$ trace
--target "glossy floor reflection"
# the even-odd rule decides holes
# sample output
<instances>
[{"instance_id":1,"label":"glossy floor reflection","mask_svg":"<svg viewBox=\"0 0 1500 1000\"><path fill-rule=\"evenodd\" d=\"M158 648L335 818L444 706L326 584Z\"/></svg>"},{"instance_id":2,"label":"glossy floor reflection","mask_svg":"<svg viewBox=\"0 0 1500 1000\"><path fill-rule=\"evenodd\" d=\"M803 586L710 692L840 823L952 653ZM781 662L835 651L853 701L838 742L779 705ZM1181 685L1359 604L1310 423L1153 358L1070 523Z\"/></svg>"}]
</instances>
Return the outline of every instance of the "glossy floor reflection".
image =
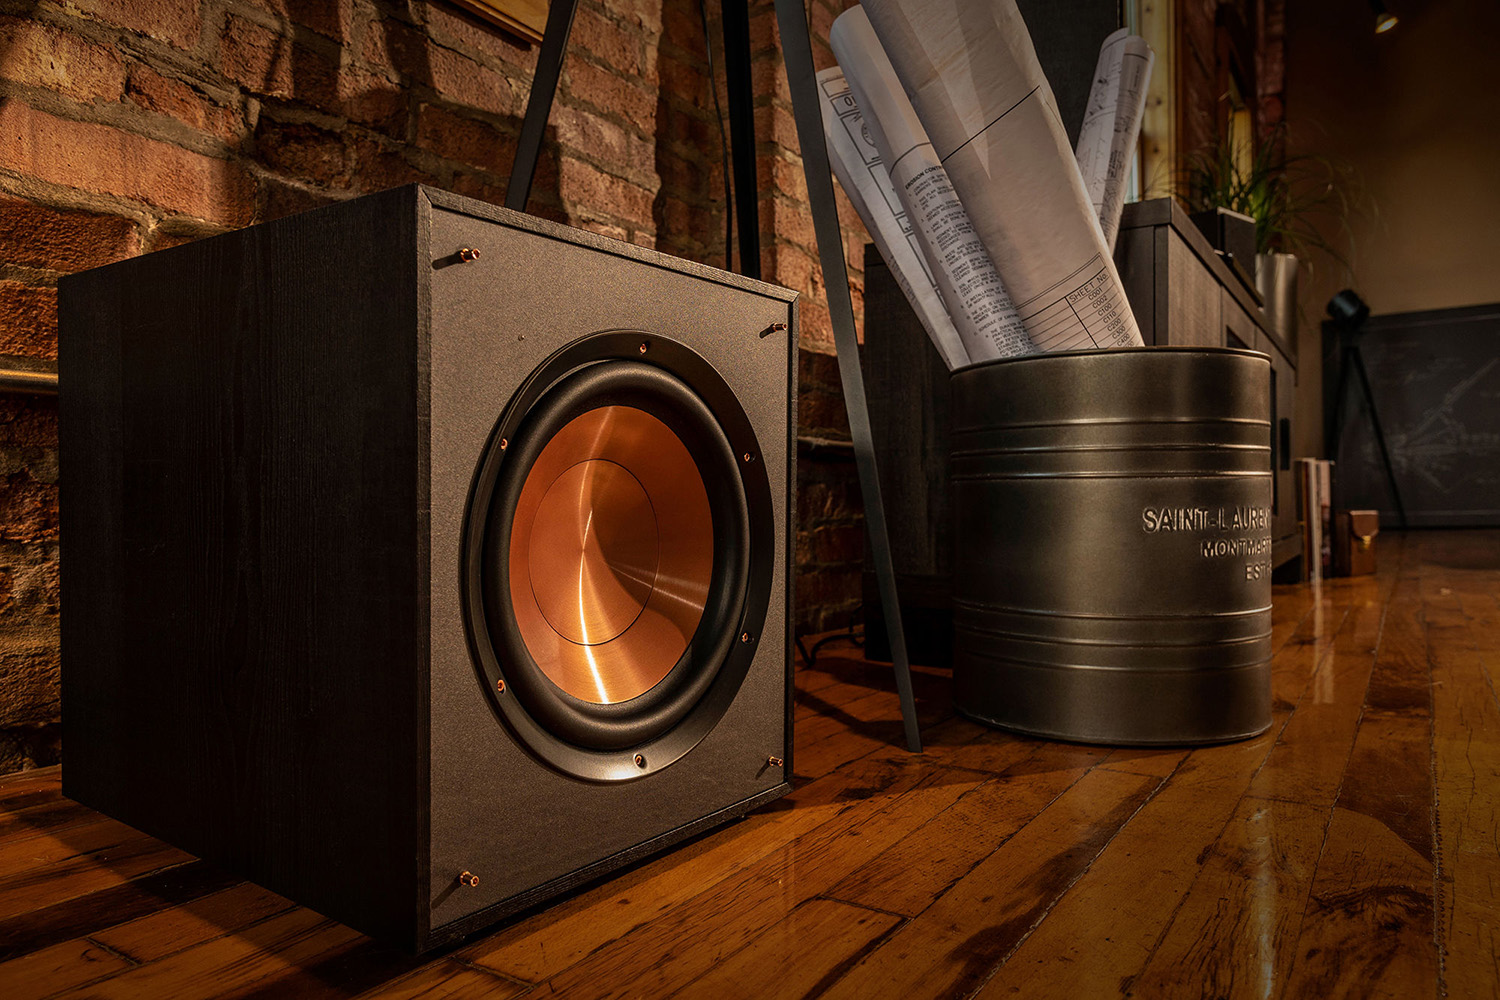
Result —
<instances>
[{"instance_id":1,"label":"glossy floor reflection","mask_svg":"<svg viewBox=\"0 0 1500 1000\"><path fill-rule=\"evenodd\" d=\"M1383 533L1379 575L1276 590L1273 729L1251 742L1191 750L1116 750L1045 742L989 731L952 716L945 672L916 671L927 753L905 753L889 667L864 662L850 646L827 646L814 669L798 670L796 792L745 819L440 956L411 960L59 797L56 769L0 779L0 996L475 997L1151 997L1494 996L1500 887L1500 532Z\"/></svg>"}]
</instances>

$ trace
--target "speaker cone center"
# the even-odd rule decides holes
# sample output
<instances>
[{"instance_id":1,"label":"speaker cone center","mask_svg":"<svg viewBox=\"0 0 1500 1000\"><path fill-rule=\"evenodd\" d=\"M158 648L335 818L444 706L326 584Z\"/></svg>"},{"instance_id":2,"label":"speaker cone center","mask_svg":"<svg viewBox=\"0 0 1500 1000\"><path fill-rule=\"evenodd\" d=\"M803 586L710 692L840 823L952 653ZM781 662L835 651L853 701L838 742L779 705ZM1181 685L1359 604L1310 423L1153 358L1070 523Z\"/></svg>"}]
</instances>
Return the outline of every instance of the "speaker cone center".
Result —
<instances>
[{"instance_id":1,"label":"speaker cone center","mask_svg":"<svg viewBox=\"0 0 1500 1000\"><path fill-rule=\"evenodd\" d=\"M655 584L659 558L659 537L655 512L641 483L623 467L608 460L589 460L576 463L561 473L543 496L531 534L529 550L532 587L538 606L548 623L560 636L580 645L596 645L615 639L637 619L650 597Z\"/></svg>"}]
</instances>

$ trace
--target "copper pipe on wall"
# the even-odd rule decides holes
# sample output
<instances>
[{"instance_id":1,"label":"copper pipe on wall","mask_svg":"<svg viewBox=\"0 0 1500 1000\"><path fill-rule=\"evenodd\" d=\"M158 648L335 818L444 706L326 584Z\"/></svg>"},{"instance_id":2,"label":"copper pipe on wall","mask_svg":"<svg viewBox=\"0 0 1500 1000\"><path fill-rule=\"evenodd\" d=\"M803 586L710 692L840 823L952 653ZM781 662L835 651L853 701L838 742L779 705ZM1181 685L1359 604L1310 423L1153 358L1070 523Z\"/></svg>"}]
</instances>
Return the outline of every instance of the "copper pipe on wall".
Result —
<instances>
[{"instance_id":1,"label":"copper pipe on wall","mask_svg":"<svg viewBox=\"0 0 1500 1000\"><path fill-rule=\"evenodd\" d=\"M58 374L54 371L32 370L6 365L0 368L0 392L36 395L56 395L58 391Z\"/></svg>"}]
</instances>

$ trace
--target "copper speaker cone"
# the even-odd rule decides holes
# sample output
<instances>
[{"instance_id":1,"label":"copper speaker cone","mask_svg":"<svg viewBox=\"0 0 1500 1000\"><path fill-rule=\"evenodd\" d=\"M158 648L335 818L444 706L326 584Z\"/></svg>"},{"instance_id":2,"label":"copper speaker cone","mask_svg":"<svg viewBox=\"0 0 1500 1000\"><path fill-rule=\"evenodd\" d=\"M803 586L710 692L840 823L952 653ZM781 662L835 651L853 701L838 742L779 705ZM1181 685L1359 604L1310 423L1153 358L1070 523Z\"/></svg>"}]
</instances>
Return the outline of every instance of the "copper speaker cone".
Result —
<instances>
[{"instance_id":1,"label":"copper speaker cone","mask_svg":"<svg viewBox=\"0 0 1500 1000\"><path fill-rule=\"evenodd\" d=\"M513 522L509 558L511 600L521 638L541 672L568 695L594 704L612 704L636 698L660 682L680 659L702 616L713 574L713 524L706 487L687 447L665 423L641 409L609 404L586 412L566 423L542 449L523 483Z\"/></svg>"}]
</instances>

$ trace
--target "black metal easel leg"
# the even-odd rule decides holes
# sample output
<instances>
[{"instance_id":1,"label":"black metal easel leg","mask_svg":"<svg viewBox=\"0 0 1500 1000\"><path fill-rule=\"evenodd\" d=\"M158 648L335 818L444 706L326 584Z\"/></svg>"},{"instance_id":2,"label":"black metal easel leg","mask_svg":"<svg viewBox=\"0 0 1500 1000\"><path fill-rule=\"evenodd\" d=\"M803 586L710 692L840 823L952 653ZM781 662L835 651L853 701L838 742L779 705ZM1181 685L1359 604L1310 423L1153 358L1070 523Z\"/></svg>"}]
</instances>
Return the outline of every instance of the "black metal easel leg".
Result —
<instances>
[{"instance_id":1,"label":"black metal easel leg","mask_svg":"<svg viewBox=\"0 0 1500 1000\"><path fill-rule=\"evenodd\" d=\"M1352 358L1356 372L1363 387L1375 436L1380 452L1399 518L1399 527L1404 529L1408 524L1402 500L1375 403L1372 390L1359 348L1357 344L1352 349Z\"/></svg>"},{"instance_id":2,"label":"black metal easel leg","mask_svg":"<svg viewBox=\"0 0 1500 1000\"><path fill-rule=\"evenodd\" d=\"M515 157L506 192L505 207L517 211L525 211L562 65L578 0L552 0Z\"/></svg>"},{"instance_id":3,"label":"black metal easel leg","mask_svg":"<svg viewBox=\"0 0 1500 1000\"><path fill-rule=\"evenodd\" d=\"M848 413L872 555L882 607L888 627L907 745L912 752L922 751L906 649L861 368L841 232L837 216L803 0L776 0L775 6L808 188L808 194L826 289L846 407Z\"/></svg>"},{"instance_id":4,"label":"black metal easel leg","mask_svg":"<svg viewBox=\"0 0 1500 1000\"><path fill-rule=\"evenodd\" d=\"M734 195L740 256L739 269L741 274L756 279L761 277L755 130L750 60L749 17L747 0L723 0L722 9L725 62L734 183Z\"/></svg>"}]
</instances>

